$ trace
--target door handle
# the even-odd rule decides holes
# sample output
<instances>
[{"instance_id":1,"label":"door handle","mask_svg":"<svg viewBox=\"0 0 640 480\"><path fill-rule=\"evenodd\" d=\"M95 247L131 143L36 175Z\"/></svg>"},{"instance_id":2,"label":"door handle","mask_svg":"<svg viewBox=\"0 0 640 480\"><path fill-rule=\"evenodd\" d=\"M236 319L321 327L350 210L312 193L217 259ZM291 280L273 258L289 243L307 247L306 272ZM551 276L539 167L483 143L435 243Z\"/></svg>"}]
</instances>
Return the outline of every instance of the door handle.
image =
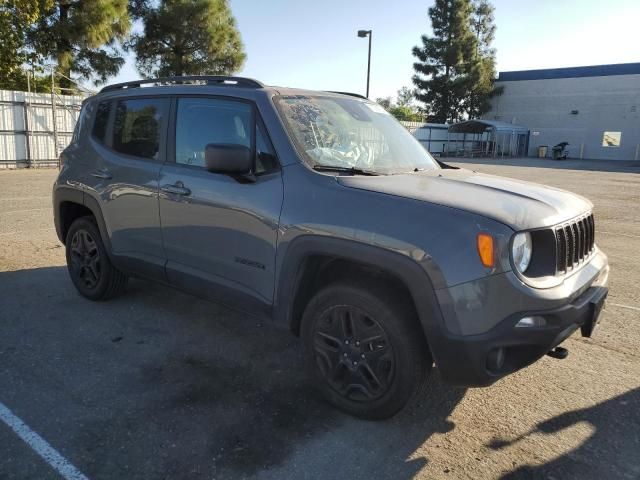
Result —
<instances>
[{"instance_id":1,"label":"door handle","mask_svg":"<svg viewBox=\"0 0 640 480\"><path fill-rule=\"evenodd\" d=\"M164 192L177 195L187 196L191 194L191 190L185 187L181 181L179 181L174 184L167 184L162 186L161 189Z\"/></svg>"},{"instance_id":2,"label":"door handle","mask_svg":"<svg viewBox=\"0 0 640 480\"><path fill-rule=\"evenodd\" d=\"M98 178L108 180L112 178L112 176L110 172L106 169L101 169L91 173L90 175L96 178Z\"/></svg>"}]
</instances>

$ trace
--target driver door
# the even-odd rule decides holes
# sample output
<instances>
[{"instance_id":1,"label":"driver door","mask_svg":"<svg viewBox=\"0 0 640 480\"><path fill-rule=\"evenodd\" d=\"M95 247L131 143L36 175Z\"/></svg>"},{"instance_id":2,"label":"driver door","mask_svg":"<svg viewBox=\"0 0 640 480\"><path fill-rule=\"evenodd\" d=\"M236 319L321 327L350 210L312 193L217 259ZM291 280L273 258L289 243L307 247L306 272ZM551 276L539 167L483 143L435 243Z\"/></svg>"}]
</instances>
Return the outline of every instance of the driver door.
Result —
<instances>
[{"instance_id":1,"label":"driver door","mask_svg":"<svg viewBox=\"0 0 640 480\"><path fill-rule=\"evenodd\" d=\"M173 133L169 146L168 158L174 160L164 164L160 173L160 217L164 249L167 260L166 273L169 281L197 294L211 297L223 303L239 303L246 307L247 300L255 302L257 306L264 307L272 303L275 272L275 256L279 217L283 199L283 184L275 155L262 124L256 125L256 112L253 103L242 100L202 97L180 97L175 100ZM255 182L244 181L224 174L212 173L204 169L204 152L206 144L235 144L252 147L252 135L256 135L256 155Z\"/></svg>"}]
</instances>

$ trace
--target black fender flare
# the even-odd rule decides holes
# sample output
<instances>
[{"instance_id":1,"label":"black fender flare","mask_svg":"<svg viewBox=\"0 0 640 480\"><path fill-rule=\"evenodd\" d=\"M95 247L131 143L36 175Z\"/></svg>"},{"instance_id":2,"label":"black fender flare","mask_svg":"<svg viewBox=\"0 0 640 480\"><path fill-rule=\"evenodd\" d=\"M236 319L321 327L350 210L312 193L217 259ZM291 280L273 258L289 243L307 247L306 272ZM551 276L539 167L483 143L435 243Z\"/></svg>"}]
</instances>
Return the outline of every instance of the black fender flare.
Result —
<instances>
[{"instance_id":1,"label":"black fender flare","mask_svg":"<svg viewBox=\"0 0 640 480\"><path fill-rule=\"evenodd\" d=\"M113 262L112 248L110 238L108 231L101 208L97 200L93 197L85 192L84 195L84 205L90 210L91 210L96 220L102 239L103 243L110 258Z\"/></svg>"},{"instance_id":2,"label":"black fender flare","mask_svg":"<svg viewBox=\"0 0 640 480\"><path fill-rule=\"evenodd\" d=\"M292 329L297 319L293 319L293 301L304 272L302 267L306 259L315 255L328 256L358 263L389 273L403 282L411 295L424 333L430 346L443 334L443 318L430 276L416 261L400 253L352 240L312 235L303 235L295 239L287 246L277 278L274 295L273 318L277 325Z\"/></svg>"},{"instance_id":3,"label":"black fender flare","mask_svg":"<svg viewBox=\"0 0 640 480\"><path fill-rule=\"evenodd\" d=\"M78 189L61 186L55 188L53 196L54 210L54 217L56 232L60 241L64 244L65 240L62 234L61 204L65 202L70 202L85 206L91 211L97 223L101 238L109 256L112 260L112 252L110 239L102 211L98 201L93 197Z\"/></svg>"},{"instance_id":4,"label":"black fender flare","mask_svg":"<svg viewBox=\"0 0 640 480\"><path fill-rule=\"evenodd\" d=\"M54 223L57 236L61 243L64 244L66 240L63 234L63 222L61 204L65 202L68 202L80 205L84 205L84 195L82 191L73 188L61 186L54 187L52 198L53 202Z\"/></svg>"}]
</instances>

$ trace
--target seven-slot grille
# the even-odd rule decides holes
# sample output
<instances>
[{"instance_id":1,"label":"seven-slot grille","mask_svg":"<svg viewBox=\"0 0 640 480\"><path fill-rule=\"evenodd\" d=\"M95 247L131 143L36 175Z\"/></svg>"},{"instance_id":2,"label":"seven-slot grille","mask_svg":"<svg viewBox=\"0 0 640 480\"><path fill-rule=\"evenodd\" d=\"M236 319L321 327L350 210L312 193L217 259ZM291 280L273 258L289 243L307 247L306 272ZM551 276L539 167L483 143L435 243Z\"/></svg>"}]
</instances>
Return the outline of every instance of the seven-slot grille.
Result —
<instances>
[{"instance_id":1,"label":"seven-slot grille","mask_svg":"<svg viewBox=\"0 0 640 480\"><path fill-rule=\"evenodd\" d=\"M588 215L555 228L556 244L556 274L569 271L589 256L594 249L595 241L595 228L593 214Z\"/></svg>"}]
</instances>

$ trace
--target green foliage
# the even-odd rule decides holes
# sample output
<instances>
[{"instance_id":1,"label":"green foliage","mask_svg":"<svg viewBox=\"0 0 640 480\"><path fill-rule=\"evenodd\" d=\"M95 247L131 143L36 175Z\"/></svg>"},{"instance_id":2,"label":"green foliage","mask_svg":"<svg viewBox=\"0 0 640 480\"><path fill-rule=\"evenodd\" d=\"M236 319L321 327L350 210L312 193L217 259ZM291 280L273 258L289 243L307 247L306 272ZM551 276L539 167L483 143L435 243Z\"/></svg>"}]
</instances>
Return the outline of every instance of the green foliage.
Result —
<instances>
[{"instance_id":1,"label":"green foliage","mask_svg":"<svg viewBox=\"0 0 640 480\"><path fill-rule=\"evenodd\" d=\"M417 74L412 78L417 90L416 98L425 104L430 117L436 122L441 123L458 121L463 117L464 111L462 103L467 93L468 82L466 72L467 66L475 54L477 41L470 27L470 21L473 10L470 0L437 0L429 10L433 33L432 37L425 35L421 36L422 46L413 48L413 54L417 59L413 66Z\"/></svg>"},{"instance_id":2,"label":"green foliage","mask_svg":"<svg viewBox=\"0 0 640 480\"><path fill-rule=\"evenodd\" d=\"M24 48L28 26L39 17L39 2L35 0L3 0L0 4L0 32L2 39L0 43L0 89L17 89L22 83L26 86L27 78L22 66L27 60L27 52Z\"/></svg>"},{"instance_id":3,"label":"green foliage","mask_svg":"<svg viewBox=\"0 0 640 480\"><path fill-rule=\"evenodd\" d=\"M392 97L388 96L389 97L381 97L376 99L375 102L382 106L385 110L389 111L392 107Z\"/></svg>"},{"instance_id":4,"label":"green foliage","mask_svg":"<svg viewBox=\"0 0 640 480\"><path fill-rule=\"evenodd\" d=\"M51 91L51 80L50 75L36 71L35 76L32 71L28 71L21 67L6 75L4 74L0 75L0 90L10 90L25 91L30 90L31 92L48 93Z\"/></svg>"},{"instance_id":5,"label":"green foliage","mask_svg":"<svg viewBox=\"0 0 640 480\"><path fill-rule=\"evenodd\" d=\"M495 50L491 45L494 38L496 29L493 16L494 8L487 0L480 0L475 5L475 9L472 18L472 28L477 39L476 54L468 69L469 81L469 94L465 101L465 109L469 118L478 118L490 109L490 100L493 96L501 94L503 87L494 87L494 81L496 76L495 55Z\"/></svg>"},{"instance_id":6,"label":"green foliage","mask_svg":"<svg viewBox=\"0 0 640 480\"><path fill-rule=\"evenodd\" d=\"M243 49L243 45L227 0L161 0L157 6L143 0L133 0L131 10L135 15L143 20L145 33L133 36L127 47L135 52L137 57L137 67L140 73L146 77L209 74L227 75L239 71L246 57Z\"/></svg>"},{"instance_id":7,"label":"green foliage","mask_svg":"<svg viewBox=\"0 0 640 480\"><path fill-rule=\"evenodd\" d=\"M410 106L406 105L397 105L388 110L396 119L403 121L412 121L417 122L423 119L422 115L414 108Z\"/></svg>"},{"instance_id":8,"label":"green foliage","mask_svg":"<svg viewBox=\"0 0 640 480\"><path fill-rule=\"evenodd\" d=\"M403 121L423 121L423 114L417 109L413 103L415 92L407 87L403 87L397 91L397 100L394 104L392 97L385 97L377 98L376 102L395 117L397 119Z\"/></svg>"},{"instance_id":9,"label":"green foliage","mask_svg":"<svg viewBox=\"0 0 640 480\"><path fill-rule=\"evenodd\" d=\"M415 96L418 100L424 103L428 114L436 123L452 123L468 117L478 117L489 109L489 98L499 92L492 87L496 72L495 65L495 51L491 46L495 32L495 26L493 22L493 8L487 0L436 0L435 5L428 10L434 36L422 35L422 45L414 47L413 54L417 60L414 64L415 74L412 80L417 88Z\"/></svg>"},{"instance_id":10,"label":"green foliage","mask_svg":"<svg viewBox=\"0 0 640 480\"><path fill-rule=\"evenodd\" d=\"M415 98L416 91L411 89L405 86L398 90L397 95L397 99L396 104L399 106L412 106Z\"/></svg>"},{"instance_id":11,"label":"green foliage","mask_svg":"<svg viewBox=\"0 0 640 480\"><path fill-rule=\"evenodd\" d=\"M125 62L117 47L117 43L127 37L130 27L127 0L39 0L40 14L38 21L30 26L27 36L27 47L43 58L55 60L57 71L61 76L60 85L67 88L72 87L71 77L73 73L84 78L104 82L108 77L116 74Z\"/></svg>"}]
</instances>

